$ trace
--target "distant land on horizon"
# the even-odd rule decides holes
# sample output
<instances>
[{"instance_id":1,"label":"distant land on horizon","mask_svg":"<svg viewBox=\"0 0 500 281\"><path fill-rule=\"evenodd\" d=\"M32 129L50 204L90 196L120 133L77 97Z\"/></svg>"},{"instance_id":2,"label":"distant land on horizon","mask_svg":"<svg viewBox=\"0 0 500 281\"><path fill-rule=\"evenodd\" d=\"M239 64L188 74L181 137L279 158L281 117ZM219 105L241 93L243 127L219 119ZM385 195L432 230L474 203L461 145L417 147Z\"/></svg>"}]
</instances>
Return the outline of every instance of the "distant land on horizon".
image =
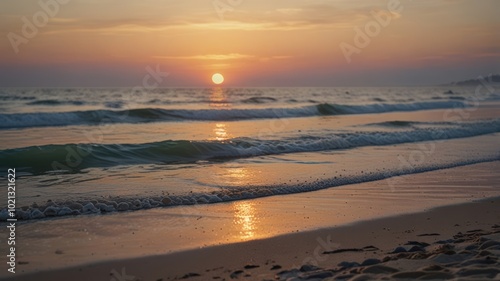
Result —
<instances>
[{"instance_id":1,"label":"distant land on horizon","mask_svg":"<svg viewBox=\"0 0 500 281\"><path fill-rule=\"evenodd\" d=\"M486 82L491 83L500 83L500 74L492 74L494 75L483 76L482 80L481 78L476 78L465 80L453 82L447 84L441 85L444 86L475 86L483 83L483 78Z\"/></svg>"}]
</instances>

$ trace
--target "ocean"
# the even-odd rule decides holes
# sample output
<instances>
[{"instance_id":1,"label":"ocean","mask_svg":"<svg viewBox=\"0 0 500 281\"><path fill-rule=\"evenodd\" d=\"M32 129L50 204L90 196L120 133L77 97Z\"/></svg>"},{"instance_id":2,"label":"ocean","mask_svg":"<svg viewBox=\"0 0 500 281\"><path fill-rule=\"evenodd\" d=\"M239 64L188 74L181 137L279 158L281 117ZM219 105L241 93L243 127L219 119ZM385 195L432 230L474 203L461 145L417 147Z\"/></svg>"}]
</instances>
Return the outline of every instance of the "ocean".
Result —
<instances>
[{"instance_id":1,"label":"ocean","mask_svg":"<svg viewBox=\"0 0 500 281\"><path fill-rule=\"evenodd\" d=\"M139 211L152 208L165 208L182 205L211 204L270 196L279 196L377 180L386 180L388 189L393 188L398 176L477 163L500 160L500 93L472 87L406 87L400 88L165 88L146 90L134 90L126 88L8 88L0 89L0 178L7 182L7 169L16 169L16 217L26 223L47 219L62 219L73 216L101 216L111 213ZM0 194L0 219L8 219L7 191Z\"/></svg>"}]
</instances>

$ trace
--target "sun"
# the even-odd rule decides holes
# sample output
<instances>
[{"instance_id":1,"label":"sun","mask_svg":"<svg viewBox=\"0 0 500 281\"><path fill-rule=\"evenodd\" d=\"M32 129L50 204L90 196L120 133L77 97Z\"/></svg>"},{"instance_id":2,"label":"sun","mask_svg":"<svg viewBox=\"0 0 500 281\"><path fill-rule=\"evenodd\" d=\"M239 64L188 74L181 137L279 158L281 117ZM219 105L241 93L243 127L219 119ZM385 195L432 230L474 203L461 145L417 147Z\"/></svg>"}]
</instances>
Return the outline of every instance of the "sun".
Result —
<instances>
[{"instance_id":1,"label":"sun","mask_svg":"<svg viewBox=\"0 0 500 281\"><path fill-rule=\"evenodd\" d=\"M213 83L218 85L223 83L224 82L224 78L222 74L218 73L214 73L216 74L213 74L212 79Z\"/></svg>"}]
</instances>

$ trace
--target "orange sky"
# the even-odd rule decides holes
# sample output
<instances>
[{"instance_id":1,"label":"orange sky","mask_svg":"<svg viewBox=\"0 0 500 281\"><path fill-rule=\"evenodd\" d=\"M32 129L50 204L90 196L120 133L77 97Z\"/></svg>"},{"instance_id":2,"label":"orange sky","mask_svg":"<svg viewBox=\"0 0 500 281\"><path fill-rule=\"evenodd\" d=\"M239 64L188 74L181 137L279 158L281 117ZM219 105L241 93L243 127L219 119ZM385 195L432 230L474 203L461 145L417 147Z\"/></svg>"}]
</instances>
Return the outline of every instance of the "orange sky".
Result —
<instances>
[{"instance_id":1,"label":"orange sky","mask_svg":"<svg viewBox=\"0 0 500 281\"><path fill-rule=\"evenodd\" d=\"M434 84L500 72L500 18L496 15L500 8L500 1L493 0L469 1L452 0L422 1L399 0L371 1L239 0L200 0L180 1L158 0L40 0L46 5L45 9L35 0L2 0L0 4L0 27L3 39L0 43L0 86L134 86L141 82L146 66L158 66L171 75L162 82L161 86L210 86L211 75L216 72L224 73L227 86L349 86ZM390 20L382 26L373 15L378 15ZM368 44L355 44L360 37L368 36ZM27 25L33 25L37 29L34 33ZM372 36L365 35L371 28ZM346 50L351 52L346 59Z\"/></svg>"}]
</instances>

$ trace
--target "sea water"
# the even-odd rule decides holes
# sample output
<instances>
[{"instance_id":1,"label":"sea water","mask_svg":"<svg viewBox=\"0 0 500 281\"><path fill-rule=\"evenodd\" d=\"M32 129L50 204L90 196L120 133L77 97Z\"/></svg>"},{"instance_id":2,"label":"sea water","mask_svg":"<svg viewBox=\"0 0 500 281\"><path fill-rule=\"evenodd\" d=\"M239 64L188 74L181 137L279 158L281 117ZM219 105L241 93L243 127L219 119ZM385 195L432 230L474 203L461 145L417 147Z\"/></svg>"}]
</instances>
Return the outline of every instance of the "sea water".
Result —
<instances>
[{"instance_id":1,"label":"sea water","mask_svg":"<svg viewBox=\"0 0 500 281\"><path fill-rule=\"evenodd\" d=\"M6 179L8 169L15 169L17 178L17 219L27 221L66 216L100 214L184 205L215 203L311 191L355 183L392 178L396 176L500 159L500 118L499 109L500 93L472 88L409 87L399 88L169 88L137 91L126 88L73 88L31 89L9 88L0 89L0 175ZM0 218L7 218L6 193L0 195Z\"/></svg>"}]
</instances>

